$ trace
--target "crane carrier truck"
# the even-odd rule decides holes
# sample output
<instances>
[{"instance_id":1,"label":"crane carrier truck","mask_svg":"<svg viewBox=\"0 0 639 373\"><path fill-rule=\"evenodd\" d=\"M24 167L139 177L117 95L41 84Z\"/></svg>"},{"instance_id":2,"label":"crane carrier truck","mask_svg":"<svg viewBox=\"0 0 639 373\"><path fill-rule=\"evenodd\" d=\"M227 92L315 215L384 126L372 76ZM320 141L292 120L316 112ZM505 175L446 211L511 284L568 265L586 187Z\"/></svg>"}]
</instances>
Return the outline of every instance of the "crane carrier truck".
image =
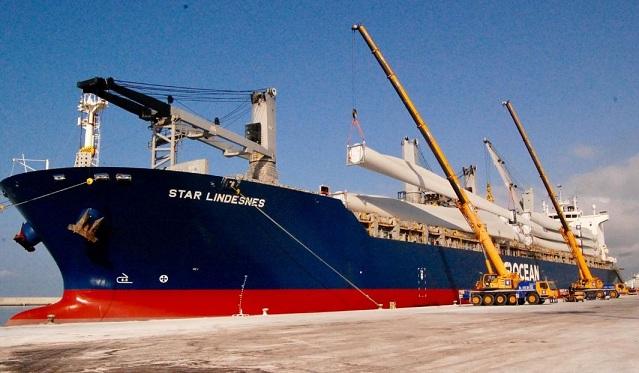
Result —
<instances>
[{"instance_id":1,"label":"crane carrier truck","mask_svg":"<svg viewBox=\"0 0 639 373\"><path fill-rule=\"evenodd\" d=\"M621 287L613 285L605 285L601 279L592 274L586 262L582 252L573 233L570 228L552 188L550 182L532 145L525 131L517 113L514 107L510 101L506 101L502 103L506 108L511 116L516 127L533 161L561 223L561 227L560 232L569 247L576 262L578 270L579 278L571 284L567 298L568 301L581 301L584 299L603 299L606 297L615 298L619 297Z\"/></svg>"},{"instance_id":2,"label":"crane carrier truck","mask_svg":"<svg viewBox=\"0 0 639 373\"><path fill-rule=\"evenodd\" d=\"M474 288L470 293L470 300L473 305L509 305L522 304L526 302L530 304L541 304L547 299L554 300L558 298L558 291L551 281L528 281L522 280L519 274L508 271L499 253L487 231L486 227L480 220L466 193L462 187L454 171L437 142L395 73L385 59L380 50L364 26L360 24L352 26L352 31L358 31L368 46L411 116L420 132L429 146L447 178L457 197L457 206L482 246L487 269L487 273L481 275Z\"/></svg>"}]
</instances>

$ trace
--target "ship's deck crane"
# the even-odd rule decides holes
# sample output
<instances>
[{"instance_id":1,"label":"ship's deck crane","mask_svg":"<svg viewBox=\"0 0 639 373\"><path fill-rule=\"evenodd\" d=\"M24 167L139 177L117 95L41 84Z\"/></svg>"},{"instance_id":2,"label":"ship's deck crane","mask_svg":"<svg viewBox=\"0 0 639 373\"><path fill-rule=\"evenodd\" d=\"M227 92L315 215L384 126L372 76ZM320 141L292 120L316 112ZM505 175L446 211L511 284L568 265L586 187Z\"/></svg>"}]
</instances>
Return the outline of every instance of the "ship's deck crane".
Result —
<instances>
[{"instance_id":1,"label":"ship's deck crane","mask_svg":"<svg viewBox=\"0 0 639 373\"><path fill-rule=\"evenodd\" d=\"M602 280L592 274L586 263L585 259L574 235L572 232L555 195L549 180L533 147L525 131L517 113L514 107L510 101L506 101L502 103L506 108L511 116L516 127L530 155L552 203L556 211L562 226L560 232L570 249L577 264L579 275L579 280L575 281L571 286L570 292L572 297L576 296L580 297L584 295L589 299L597 298L602 299L607 293L612 297L618 297L617 291L613 289L605 288Z\"/></svg>"},{"instance_id":2,"label":"ship's deck crane","mask_svg":"<svg viewBox=\"0 0 639 373\"><path fill-rule=\"evenodd\" d=\"M380 50L364 26L360 24L352 25L352 31L358 31L368 46L413 119L418 129L431 149L447 178L458 200L456 204L482 246L486 261L487 272L476 284L475 288L476 292L471 295L471 302L476 305L482 304L491 305L516 304L519 299L525 299L519 294L524 294L526 300L530 303L539 303L541 299L535 285L527 281L523 281L517 273L513 273L507 270L499 253L487 231L485 226L480 220L466 193L462 187L453 169L450 165L442 150L396 75L385 59Z\"/></svg>"},{"instance_id":3,"label":"ship's deck crane","mask_svg":"<svg viewBox=\"0 0 639 373\"><path fill-rule=\"evenodd\" d=\"M499 174L514 205L516 212L521 213L523 212L522 200L517 189L517 186L514 182L510 174L505 166L505 162L499 155L494 148L491 142L486 138L484 138L483 141L494 165L496 168Z\"/></svg>"},{"instance_id":4,"label":"ship's deck crane","mask_svg":"<svg viewBox=\"0 0 639 373\"><path fill-rule=\"evenodd\" d=\"M171 167L176 164L177 141L182 138L194 139L221 150L226 157L238 156L250 160L249 177L272 183L277 181L275 166L275 89L271 88L261 92L252 92L251 101L253 106L252 123L247 126L247 138L219 126L219 122L211 121L145 94L119 84L115 79L96 77L91 79L78 82L77 86L85 93L91 93L152 123L153 136L151 146L153 168Z\"/></svg>"}]
</instances>

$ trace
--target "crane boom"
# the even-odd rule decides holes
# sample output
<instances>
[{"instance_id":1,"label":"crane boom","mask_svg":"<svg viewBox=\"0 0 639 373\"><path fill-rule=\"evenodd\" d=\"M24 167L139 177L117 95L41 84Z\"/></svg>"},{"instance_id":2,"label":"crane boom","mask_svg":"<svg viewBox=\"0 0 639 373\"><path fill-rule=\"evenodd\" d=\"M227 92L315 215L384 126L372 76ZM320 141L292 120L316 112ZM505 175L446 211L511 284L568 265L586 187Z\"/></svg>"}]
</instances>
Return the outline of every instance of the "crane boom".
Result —
<instances>
[{"instance_id":1,"label":"crane boom","mask_svg":"<svg viewBox=\"0 0 639 373\"><path fill-rule=\"evenodd\" d=\"M514 204L517 211L521 213L523 210L521 203L521 198L517 191L517 185L513 181L511 176L507 169L503 160L496 151L494 147L490 141L486 138L483 139L484 143L493 163L497 170Z\"/></svg>"},{"instance_id":2,"label":"crane boom","mask_svg":"<svg viewBox=\"0 0 639 373\"><path fill-rule=\"evenodd\" d=\"M180 134L199 141L222 150L225 156L238 156L249 159L252 153L257 153L271 158L275 157L274 147L272 143L268 148L222 127L211 121L145 94L123 86L112 78L95 77L90 79L78 82L77 86L85 93L92 93L117 106L138 116L142 119L154 123L161 123L167 120L174 122ZM252 101L256 103L256 97L261 96L275 97L275 89L269 89L264 92L253 92ZM268 143L266 137L262 136L261 143ZM262 127L267 127L267 123L263 123Z\"/></svg>"},{"instance_id":3,"label":"crane boom","mask_svg":"<svg viewBox=\"0 0 639 373\"><path fill-rule=\"evenodd\" d=\"M480 242L487 257L486 264L489 272L493 273L495 272L502 277L509 277L515 282L519 282L519 276L508 271L485 227L474 210L467 195L461 186L458 179L454 171L434 137L431 133L426 123L422 118L397 76L385 59L380 50L363 25L359 24L352 27L352 31L358 31L365 41L413 119L418 129L431 149L434 155L445 174L458 199L457 206Z\"/></svg>"},{"instance_id":4,"label":"crane boom","mask_svg":"<svg viewBox=\"0 0 639 373\"><path fill-rule=\"evenodd\" d=\"M549 180L544 171L540 161L526 133L515 109L510 101L506 101L502 103L507 109L511 116L533 161L547 192L560 220L562 227L560 231L566 242L570 248L575 259L578 267L580 278L583 284L596 282L598 281L600 285L595 287L601 287L601 280L597 278L593 277L586 263L580 248L566 220L562 210L556 198Z\"/></svg>"}]
</instances>

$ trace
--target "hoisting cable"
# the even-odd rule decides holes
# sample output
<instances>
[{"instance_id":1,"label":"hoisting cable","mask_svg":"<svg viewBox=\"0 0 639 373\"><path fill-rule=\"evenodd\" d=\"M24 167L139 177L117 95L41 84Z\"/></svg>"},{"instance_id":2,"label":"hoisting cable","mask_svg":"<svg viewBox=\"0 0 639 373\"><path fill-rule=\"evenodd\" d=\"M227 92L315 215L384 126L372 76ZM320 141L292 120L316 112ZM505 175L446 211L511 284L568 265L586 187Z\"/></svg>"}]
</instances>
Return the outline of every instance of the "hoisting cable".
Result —
<instances>
[{"instance_id":1,"label":"hoisting cable","mask_svg":"<svg viewBox=\"0 0 639 373\"><path fill-rule=\"evenodd\" d=\"M252 92L265 90L264 89L248 90L227 90L200 88L146 83L120 80L114 80L119 84L124 87L137 90L155 98L165 97L170 95L177 99L184 101L201 102L250 102L250 96Z\"/></svg>"},{"instance_id":2,"label":"hoisting cable","mask_svg":"<svg viewBox=\"0 0 639 373\"><path fill-rule=\"evenodd\" d=\"M352 122L347 141L348 145L351 145L351 140L354 127L356 129L361 140L361 143L364 144L366 143L364 133L359 123L357 110L353 107L352 114Z\"/></svg>"},{"instance_id":3,"label":"hoisting cable","mask_svg":"<svg viewBox=\"0 0 639 373\"><path fill-rule=\"evenodd\" d=\"M351 88L352 102L353 110L355 110L356 106L355 88L356 84L355 80L356 76L355 49L355 34L353 31L352 35L351 66Z\"/></svg>"},{"instance_id":4,"label":"hoisting cable","mask_svg":"<svg viewBox=\"0 0 639 373\"><path fill-rule=\"evenodd\" d=\"M91 185L95 181L91 178L88 178L86 181L67 187L32 198L31 199L16 203L5 205L0 203L0 213L7 208L12 207L16 207L20 205L24 204L40 199L59 193L78 187L84 185Z\"/></svg>"},{"instance_id":5,"label":"hoisting cable","mask_svg":"<svg viewBox=\"0 0 639 373\"><path fill-rule=\"evenodd\" d=\"M484 165L486 180L486 181L489 185L491 183L490 174L489 161L488 159L490 155L489 155L488 151L484 146L484 153L483 151L484 159Z\"/></svg>"},{"instance_id":6,"label":"hoisting cable","mask_svg":"<svg viewBox=\"0 0 639 373\"><path fill-rule=\"evenodd\" d=\"M351 145L351 140L353 133L355 127L361 140L362 145L366 143L364 134L362 128L358 119L357 105L356 100L356 77L357 73L356 68L356 64L355 33L353 33L352 41L351 66L352 71L351 72L352 79L351 80L352 111L352 119L347 140L347 145Z\"/></svg>"},{"instance_id":7,"label":"hoisting cable","mask_svg":"<svg viewBox=\"0 0 639 373\"><path fill-rule=\"evenodd\" d=\"M193 109L180 100L179 99L175 99L172 95L172 97L176 103L193 113L197 114L201 116L203 116Z\"/></svg>"},{"instance_id":8,"label":"hoisting cable","mask_svg":"<svg viewBox=\"0 0 639 373\"><path fill-rule=\"evenodd\" d=\"M510 175L512 182L512 186L510 187L516 190L523 190L518 188L519 185L523 185L525 184L518 182L521 180L525 180L520 177L522 174L515 168L513 164L509 164L508 168L508 172ZM512 200L515 207L519 204L521 207L521 200L519 201L515 201L513 197L511 195L511 200ZM499 158L504 159L502 155L498 153ZM531 185L528 182L527 185ZM504 162L504 166L505 168L505 164Z\"/></svg>"},{"instance_id":9,"label":"hoisting cable","mask_svg":"<svg viewBox=\"0 0 639 373\"><path fill-rule=\"evenodd\" d=\"M485 147L484 150L484 165L486 180L486 199L491 202L494 202L495 200L494 196L492 192L492 186L490 172L488 157L489 157L488 151Z\"/></svg>"},{"instance_id":10,"label":"hoisting cable","mask_svg":"<svg viewBox=\"0 0 639 373\"><path fill-rule=\"evenodd\" d=\"M237 107L227 114L219 118L223 123L222 127L226 128L235 123L248 113L250 112L251 106L244 103L240 103Z\"/></svg>"},{"instance_id":11,"label":"hoisting cable","mask_svg":"<svg viewBox=\"0 0 639 373\"><path fill-rule=\"evenodd\" d=\"M313 256L336 274L366 298L374 304L379 308L382 308L382 304L378 303L367 294L355 284L328 263L317 254L310 248L302 242L285 228L274 219L267 213L258 206L254 206L257 210L275 225L301 246ZM240 196L245 197L237 186L231 186L235 193Z\"/></svg>"},{"instance_id":12,"label":"hoisting cable","mask_svg":"<svg viewBox=\"0 0 639 373\"><path fill-rule=\"evenodd\" d=\"M424 163L424 165L429 171L433 171L429 163L425 157L420 147L418 145L417 149L421 159Z\"/></svg>"},{"instance_id":13,"label":"hoisting cable","mask_svg":"<svg viewBox=\"0 0 639 373\"><path fill-rule=\"evenodd\" d=\"M247 103L249 101L242 101L232 110L228 113L222 116L217 117L218 123L216 121L216 125L222 123L222 127L226 128L235 123L243 116L249 112L251 108ZM176 99L173 95L172 97L176 103L185 108L191 112L201 116L202 117L206 117L199 113L184 102L180 99Z\"/></svg>"}]
</instances>

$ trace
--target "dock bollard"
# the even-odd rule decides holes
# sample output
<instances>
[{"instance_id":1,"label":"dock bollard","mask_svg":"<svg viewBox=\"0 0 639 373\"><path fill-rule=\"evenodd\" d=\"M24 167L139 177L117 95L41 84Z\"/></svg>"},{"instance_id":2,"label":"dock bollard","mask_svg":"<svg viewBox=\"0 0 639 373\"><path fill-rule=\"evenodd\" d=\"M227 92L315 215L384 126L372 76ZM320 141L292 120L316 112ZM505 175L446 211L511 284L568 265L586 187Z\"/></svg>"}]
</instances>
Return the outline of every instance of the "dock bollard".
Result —
<instances>
[{"instance_id":1,"label":"dock bollard","mask_svg":"<svg viewBox=\"0 0 639 373\"><path fill-rule=\"evenodd\" d=\"M262 308L262 315L266 316L267 315L268 315L269 308Z\"/></svg>"},{"instance_id":2,"label":"dock bollard","mask_svg":"<svg viewBox=\"0 0 639 373\"><path fill-rule=\"evenodd\" d=\"M55 322L55 314L48 314L47 317L47 323L50 323L51 324Z\"/></svg>"}]
</instances>

